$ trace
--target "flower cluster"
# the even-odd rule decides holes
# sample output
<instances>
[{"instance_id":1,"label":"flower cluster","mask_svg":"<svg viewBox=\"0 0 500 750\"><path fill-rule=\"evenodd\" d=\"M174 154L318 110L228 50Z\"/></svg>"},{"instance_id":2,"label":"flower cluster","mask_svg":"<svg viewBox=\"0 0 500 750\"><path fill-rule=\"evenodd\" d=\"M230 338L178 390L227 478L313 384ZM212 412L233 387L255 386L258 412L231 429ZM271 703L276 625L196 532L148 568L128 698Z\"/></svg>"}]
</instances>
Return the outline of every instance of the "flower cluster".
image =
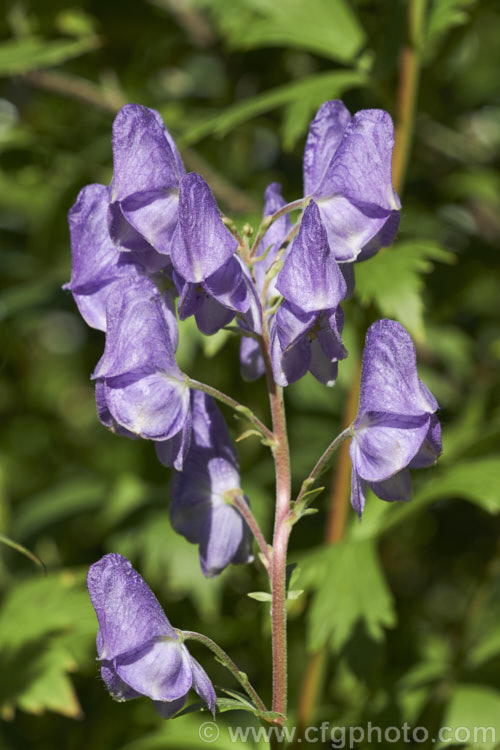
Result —
<instances>
[{"instance_id":1,"label":"flower cluster","mask_svg":"<svg viewBox=\"0 0 500 750\"><path fill-rule=\"evenodd\" d=\"M237 458L223 419L210 395L192 391L190 379L177 366L178 321L193 315L201 332L210 336L235 319L242 335L240 358L243 377L253 380L270 371L276 384L287 387L310 371L322 384L334 385L339 361L348 356L341 339L344 320L341 302L353 293L353 266L392 241L398 228L400 202L392 187L391 163L394 138L391 118L381 110L362 110L352 117L340 100L323 103L310 126L304 154L304 196L288 205L277 182L266 189L261 238L252 247L225 223L207 183L198 173L186 173L175 143L156 111L130 103L118 113L113 126L113 178L110 186L92 184L82 190L69 215L73 262L69 288L87 324L106 333L104 353L94 371L98 415L104 426L124 436L154 440L160 462L173 468L171 519L175 529L199 546L204 575L217 575L229 562L246 562L251 556L249 531L238 510L228 500L233 492L241 492ZM434 457L438 451L434 400L429 395L409 409L392 398L388 387L379 399L372 384L374 370L398 383L397 337L411 347L406 333L383 320L369 332L363 377L362 400L353 443L353 505L361 513L366 482L383 499L407 499L410 490L407 467L425 465L423 444ZM393 435L402 419L413 446L403 451L399 437L373 451L371 444ZM404 363L417 379L413 356ZM293 225L290 210L298 207L301 214ZM410 388L406 399L416 403Z\"/></svg>"},{"instance_id":2,"label":"flower cluster","mask_svg":"<svg viewBox=\"0 0 500 750\"><path fill-rule=\"evenodd\" d=\"M251 246L249 231L240 236L230 219L224 220L207 183L199 174L186 173L174 142L157 112L136 104L127 105L118 113L113 126L113 178L110 186L92 184L82 190L69 215L73 263L69 288L86 323L105 333L105 350L93 373L98 415L104 426L123 436L153 440L159 461L172 469L170 516L173 528L198 547L203 575L216 576L229 564L252 560L252 529L271 577L280 568L250 512L240 481L238 459L223 417L210 393L246 412L236 401L183 374L176 361L179 322L193 315L200 332L210 336L235 320L234 330L241 332L240 363L243 377L254 381L266 373L272 394L309 373L329 387L335 383L339 362L348 355L342 341L344 314L340 304L354 292L354 266L393 241L399 224L400 201L392 186L391 165L394 138L391 117L381 110L363 110L352 116L340 100L323 103L310 127L304 154L304 195L288 204L276 182L266 189L262 223ZM429 466L442 451L436 401L418 377L415 350L407 332L395 321L380 320L369 328L363 358L359 411L353 426L338 437L352 436L352 504L361 518L367 486L383 500L409 500L411 493L410 469ZM215 694L209 678L184 646L182 633L173 629L150 589L125 558L111 553L90 567L87 586L99 621L97 648L103 678L111 694L120 701L147 695L164 718L181 709L192 686L214 712ZM279 444L278 430L271 431L250 413L251 418L274 451ZM294 224L289 217L294 209L301 212Z\"/></svg>"}]
</instances>

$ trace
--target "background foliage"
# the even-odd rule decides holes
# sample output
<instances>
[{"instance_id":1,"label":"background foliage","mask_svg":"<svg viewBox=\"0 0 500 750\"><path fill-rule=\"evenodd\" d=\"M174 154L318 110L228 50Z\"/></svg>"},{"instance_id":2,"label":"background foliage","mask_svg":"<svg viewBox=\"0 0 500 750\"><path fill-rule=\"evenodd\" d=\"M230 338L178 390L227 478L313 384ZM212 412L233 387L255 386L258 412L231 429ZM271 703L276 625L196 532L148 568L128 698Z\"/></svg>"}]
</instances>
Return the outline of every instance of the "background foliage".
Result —
<instances>
[{"instance_id":1,"label":"background foliage","mask_svg":"<svg viewBox=\"0 0 500 750\"><path fill-rule=\"evenodd\" d=\"M163 723L145 699L121 707L106 696L95 661L95 618L84 587L85 569L106 551L128 555L157 593L174 625L203 632L222 643L264 696L270 693L268 605L245 596L265 586L258 568L233 568L214 581L202 579L195 549L171 531L168 520L168 472L159 465L150 444L114 437L98 424L89 377L103 346L102 334L86 329L62 283L69 278L70 260L66 213L84 183L110 181L111 167L110 128L115 111L127 100L157 107L181 147L186 165L207 177L224 211L257 225L264 187L279 179L289 200L301 196L301 155L308 124L321 101L342 96L351 110L383 106L395 116L401 50L408 35L408 18L423 2L368 0L150 0L26 0L7 3L0 45L0 357L0 531L41 556L49 571L45 578L30 561L4 546L0 552L0 747L5 750L196 748L205 746L197 739L198 715ZM351 512L343 542L333 546L323 545L330 476L319 500L321 512L304 520L293 535L291 557L300 564L295 588L306 592L290 603L291 705L296 705L310 650L328 652L326 679L310 723L401 726L404 721L429 728L431 738L441 724L495 726L500 739L500 550L498 542L500 409L497 370L500 355L498 242L500 235L500 179L494 165L500 154L500 12L494 0L432 0L416 43L423 70L400 232L396 244L357 269L357 293L346 306L346 341L350 354L332 391L307 378L287 390L294 473L298 483L337 431L367 323L381 315L400 319L417 340L421 375L440 401L445 453L437 468L417 474L413 502L395 507L372 498L360 527ZM180 365L191 375L236 395L267 419L266 399L259 384L240 384L237 341L224 333L204 341L189 322L181 328ZM266 532L271 529L272 464L257 441L240 444L245 489ZM195 652L218 685L234 687L209 654ZM251 714L224 714L221 720L244 724ZM217 747L239 747L222 736ZM234 437L239 425L228 415Z\"/></svg>"}]
</instances>

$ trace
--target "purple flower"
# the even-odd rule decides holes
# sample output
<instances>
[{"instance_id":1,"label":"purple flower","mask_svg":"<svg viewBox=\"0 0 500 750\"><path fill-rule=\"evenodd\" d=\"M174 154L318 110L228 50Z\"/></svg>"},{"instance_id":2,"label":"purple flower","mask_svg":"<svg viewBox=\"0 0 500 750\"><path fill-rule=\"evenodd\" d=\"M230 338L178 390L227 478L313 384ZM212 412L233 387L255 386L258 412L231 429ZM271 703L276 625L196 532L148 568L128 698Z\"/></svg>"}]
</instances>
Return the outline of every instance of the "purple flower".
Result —
<instances>
[{"instance_id":1,"label":"purple flower","mask_svg":"<svg viewBox=\"0 0 500 750\"><path fill-rule=\"evenodd\" d=\"M170 515L173 528L192 543L199 544L200 563L204 575L208 577L216 576L230 563L244 563L252 560L251 548L252 542L251 533L239 512L227 502L235 491L242 496L237 457L222 415L211 397L200 391L193 391L192 396L192 434L190 447L182 472L174 472L170 489L171 498Z\"/></svg>"},{"instance_id":2,"label":"purple flower","mask_svg":"<svg viewBox=\"0 0 500 750\"><path fill-rule=\"evenodd\" d=\"M229 261L236 251L238 243L223 223L215 200L205 180L195 173L189 173L181 179L179 195L179 219L170 249L172 261L175 270L185 281L198 283L207 279Z\"/></svg>"},{"instance_id":3,"label":"purple flower","mask_svg":"<svg viewBox=\"0 0 500 750\"><path fill-rule=\"evenodd\" d=\"M72 271L70 283L63 287L71 291L82 316L89 326L105 331L106 327L106 301L112 285L116 280L126 277L133 279L141 274L141 268L132 254L120 252L110 238L107 223L108 197L108 188L98 184L91 184L82 189L68 215L72 250Z\"/></svg>"},{"instance_id":4,"label":"purple flower","mask_svg":"<svg viewBox=\"0 0 500 750\"><path fill-rule=\"evenodd\" d=\"M389 501L406 501L411 499L411 479L409 469L426 467L434 463L442 451L440 426L435 413L438 407L436 400L418 377L415 350L410 336L399 323L389 320L379 320L370 327L367 333L363 359L359 408L350 450L353 467L351 501L360 518L364 507L367 484L379 498Z\"/></svg>"},{"instance_id":5,"label":"purple flower","mask_svg":"<svg viewBox=\"0 0 500 750\"><path fill-rule=\"evenodd\" d=\"M341 341L343 314L339 306L346 293L346 283L338 265L329 249L326 233L316 203L312 200L304 212L299 232L286 258L284 265L277 278L276 289L285 297L271 324L271 356L276 383L284 386L297 380L310 370L317 379L332 386L337 376L337 361L348 355Z\"/></svg>"},{"instance_id":6,"label":"purple flower","mask_svg":"<svg viewBox=\"0 0 500 750\"><path fill-rule=\"evenodd\" d=\"M152 247L161 254L169 254L171 239L177 223L179 195L179 186L184 170L178 151L159 114L155 111L136 104L128 104L120 110L113 123L113 149L114 171L110 191L109 221L110 235L117 245L125 249L142 251Z\"/></svg>"},{"instance_id":7,"label":"purple flower","mask_svg":"<svg viewBox=\"0 0 500 750\"><path fill-rule=\"evenodd\" d=\"M144 277L133 280L123 280L114 284L108 298L106 311L107 327L105 351L92 376L98 383L97 394L99 415L106 426L118 425L124 430L144 438L160 441L168 440L185 430L189 412L189 390L185 377L176 364L174 353L177 345L177 328L172 299L167 292L161 294L152 282ZM186 444L185 434L180 443Z\"/></svg>"},{"instance_id":8,"label":"purple flower","mask_svg":"<svg viewBox=\"0 0 500 750\"><path fill-rule=\"evenodd\" d=\"M184 706L189 691L192 687L207 704L211 712L215 713L216 696L211 681L199 663L190 655L179 634L170 624L153 592L127 559L118 554L107 554L89 568L87 579L88 591L98 619L97 650L101 666L101 675L112 697L121 702L144 695L152 699L159 714L165 718L171 717Z\"/></svg>"},{"instance_id":9,"label":"purple flower","mask_svg":"<svg viewBox=\"0 0 500 750\"><path fill-rule=\"evenodd\" d=\"M324 102L310 126L304 154L304 195L313 197L317 203L325 226L331 251L338 261L348 262L367 258L382 246L390 244L394 238L399 224L400 201L392 186L392 154L394 143L393 125L390 116L382 110L361 110L352 117L340 100Z\"/></svg>"},{"instance_id":10,"label":"purple flower","mask_svg":"<svg viewBox=\"0 0 500 750\"><path fill-rule=\"evenodd\" d=\"M259 298L247 267L238 256L234 255L220 268L200 283L188 283L178 274L174 272L174 280L180 294L178 305L179 318L183 320L194 314L198 329L206 335L211 335L230 323L236 315L246 328L258 334L262 332L262 319Z\"/></svg>"}]
</instances>

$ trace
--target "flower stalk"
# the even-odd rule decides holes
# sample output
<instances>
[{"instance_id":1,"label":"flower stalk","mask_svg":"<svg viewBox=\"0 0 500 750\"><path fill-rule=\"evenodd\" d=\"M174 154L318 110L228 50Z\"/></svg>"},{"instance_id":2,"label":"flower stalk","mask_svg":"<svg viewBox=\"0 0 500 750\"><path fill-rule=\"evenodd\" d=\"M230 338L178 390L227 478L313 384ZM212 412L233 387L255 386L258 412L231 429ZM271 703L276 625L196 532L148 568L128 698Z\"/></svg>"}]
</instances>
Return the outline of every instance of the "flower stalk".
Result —
<instances>
[{"instance_id":1,"label":"flower stalk","mask_svg":"<svg viewBox=\"0 0 500 750\"><path fill-rule=\"evenodd\" d=\"M202 644L210 650L221 664L228 669L250 697L256 708L263 712L267 712L267 708L258 694L250 682L248 676L238 668L225 651L220 646L207 636L193 631L184 631L179 630L178 633L183 640L193 640Z\"/></svg>"}]
</instances>

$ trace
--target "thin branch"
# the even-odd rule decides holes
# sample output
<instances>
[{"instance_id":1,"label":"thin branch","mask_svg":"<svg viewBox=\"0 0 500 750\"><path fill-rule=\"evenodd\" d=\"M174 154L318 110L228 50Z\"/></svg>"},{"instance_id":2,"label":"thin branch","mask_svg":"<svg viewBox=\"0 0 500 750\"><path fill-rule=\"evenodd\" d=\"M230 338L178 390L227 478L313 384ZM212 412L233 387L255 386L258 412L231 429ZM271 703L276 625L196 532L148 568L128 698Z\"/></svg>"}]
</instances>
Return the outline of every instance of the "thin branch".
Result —
<instances>
[{"instance_id":1,"label":"thin branch","mask_svg":"<svg viewBox=\"0 0 500 750\"><path fill-rule=\"evenodd\" d=\"M204 392L233 409L238 414L243 416L254 425L264 438L267 444L272 447L277 442L273 432L247 407L241 404L233 398L213 387L190 378L187 379L189 387Z\"/></svg>"},{"instance_id":2,"label":"thin branch","mask_svg":"<svg viewBox=\"0 0 500 750\"><path fill-rule=\"evenodd\" d=\"M236 508L243 517L254 537L258 545L262 555L264 563L270 573L272 560L272 554L261 529L248 504L245 500L240 491L231 492L230 497L227 497L228 493L226 495L228 502Z\"/></svg>"},{"instance_id":3,"label":"thin branch","mask_svg":"<svg viewBox=\"0 0 500 750\"><path fill-rule=\"evenodd\" d=\"M299 506L305 494L309 491L310 487L314 484L318 477L326 467L332 456L341 444L353 435L353 425L351 424L345 429L333 440L317 462L313 469L308 476L303 482L298 496L294 504L295 508Z\"/></svg>"},{"instance_id":4,"label":"thin branch","mask_svg":"<svg viewBox=\"0 0 500 750\"><path fill-rule=\"evenodd\" d=\"M47 570L45 565L41 559L28 549L22 545L6 536L0 533L0 543L10 547L20 553L27 557L40 567L45 575L47 575Z\"/></svg>"},{"instance_id":5,"label":"thin branch","mask_svg":"<svg viewBox=\"0 0 500 750\"><path fill-rule=\"evenodd\" d=\"M271 215L264 217L260 225L255 239L251 249L250 257L254 258L262 240L266 232L269 228L276 220L290 212L303 209L307 203L309 199L302 198L287 204Z\"/></svg>"},{"instance_id":6,"label":"thin branch","mask_svg":"<svg viewBox=\"0 0 500 750\"><path fill-rule=\"evenodd\" d=\"M257 708L263 712L267 712L267 708L256 691L251 684L247 675L238 668L226 652L220 646L207 636L193 631L181 631L177 631L183 640L194 640L201 643L214 653L217 658L232 674L251 698Z\"/></svg>"}]
</instances>

